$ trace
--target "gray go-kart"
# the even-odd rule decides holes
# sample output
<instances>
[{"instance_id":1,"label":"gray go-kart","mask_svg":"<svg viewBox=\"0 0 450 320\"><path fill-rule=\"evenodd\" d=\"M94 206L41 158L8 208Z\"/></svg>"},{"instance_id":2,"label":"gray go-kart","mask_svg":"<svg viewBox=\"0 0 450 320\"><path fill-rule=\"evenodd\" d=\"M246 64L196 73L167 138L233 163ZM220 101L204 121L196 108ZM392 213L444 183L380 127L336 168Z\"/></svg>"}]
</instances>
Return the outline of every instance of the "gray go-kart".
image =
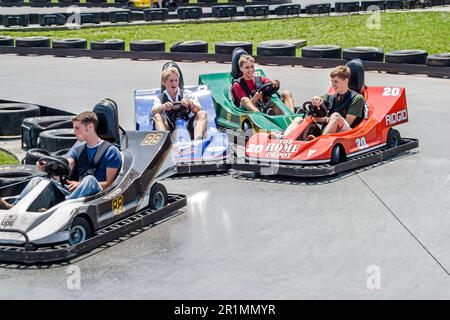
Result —
<instances>
[{"instance_id":1,"label":"gray go-kart","mask_svg":"<svg viewBox=\"0 0 450 320\"><path fill-rule=\"evenodd\" d=\"M112 186L93 196L67 200L59 189L50 180L44 179L29 193L12 208L8 210L0 210L0 262L32 263L45 263L70 259L144 226L169 217L187 204L185 195L168 194L164 186L157 181L176 173L176 166L170 157L172 145L169 135L165 132L151 131L125 131L119 127L117 107L113 100L105 99L93 108L99 119L98 133L101 138L115 144L122 150L122 168ZM45 157L45 171L49 178L57 176L63 181L72 174L65 158ZM0 196L9 202L13 201L25 186L26 181L1 188Z\"/></svg>"}]
</instances>

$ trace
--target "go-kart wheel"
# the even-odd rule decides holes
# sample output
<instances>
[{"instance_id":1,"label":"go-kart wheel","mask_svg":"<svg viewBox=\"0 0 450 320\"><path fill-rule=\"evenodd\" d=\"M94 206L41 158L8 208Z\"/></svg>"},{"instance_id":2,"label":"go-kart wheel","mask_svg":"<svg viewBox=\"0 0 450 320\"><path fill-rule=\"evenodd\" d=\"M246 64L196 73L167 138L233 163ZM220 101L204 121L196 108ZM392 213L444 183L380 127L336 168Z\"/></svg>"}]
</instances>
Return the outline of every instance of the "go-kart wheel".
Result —
<instances>
[{"instance_id":1,"label":"go-kart wheel","mask_svg":"<svg viewBox=\"0 0 450 320\"><path fill-rule=\"evenodd\" d=\"M167 202L168 194L166 189L165 186L159 183L155 183L152 187L150 192L149 201L149 206L150 208L155 210L160 209L167 205Z\"/></svg>"},{"instance_id":2,"label":"go-kart wheel","mask_svg":"<svg viewBox=\"0 0 450 320\"><path fill-rule=\"evenodd\" d=\"M399 131L394 129L390 129L390 131L389 131L386 143L388 148L392 148L397 146L400 144L401 138Z\"/></svg>"},{"instance_id":3,"label":"go-kart wheel","mask_svg":"<svg viewBox=\"0 0 450 320\"><path fill-rule=\"evenodd\" d=\"M331 156L331 161L329 162L333 165L343 162L345 159L346 158L345 151L341 145L335 145L333 148Z\"/></svg>"},{"instance_id":4,"label":"go-kart wheel","mask_svg":"<svg viewBox=\"0 0 450 320\"><path fill-rule=\"evenodd\" d=\"M76 217L73 221L73 222L70 228L69 240L69 244L72 245L76 245L87 240L88 239L92 236L92 228L88 221L85 218L81 217Z\"/></svg>"},{"instance_id":5,"label":"go-kart wheel","mask_svg":"<svg viewBox=\"0 0 450 320\"><path fill-rule=\"evenodd\" d=\"M247 142L254 133L253 129L249 121L247 120L245 120L242 124L242 128L245 138L245 143L247 143Z\"/></svg>"}]
</instances>

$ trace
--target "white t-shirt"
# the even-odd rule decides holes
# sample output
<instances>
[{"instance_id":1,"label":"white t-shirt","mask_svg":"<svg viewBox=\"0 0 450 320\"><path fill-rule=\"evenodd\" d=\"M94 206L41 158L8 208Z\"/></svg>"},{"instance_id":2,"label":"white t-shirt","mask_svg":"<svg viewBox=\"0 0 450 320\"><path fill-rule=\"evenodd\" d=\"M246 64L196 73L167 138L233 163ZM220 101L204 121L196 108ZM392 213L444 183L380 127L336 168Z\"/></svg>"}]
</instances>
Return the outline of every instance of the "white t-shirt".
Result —
<instances>
[{"instance_id":1,"label":"white t-shirt","mask_svg":"<svg viewBox=\"0 0 450 320\"><path fill-rule=\"evenodd\" d=\"M176 97L175 101L167 92L167 90L166 90L162 93L165 94L170 102L172 103L177 101L181 101L183 99L191 100L194 104L199 105L200 105L199 101L197 96L193 94L193 92L187 89L184 89L181 97L180 92L180 88L178 88ZM154 105L153 108L159 107L162 103L159 97L155 97L154 101ZM191 111L189 114L189 118L195 114Z\"/></svg>"}]
</instances>

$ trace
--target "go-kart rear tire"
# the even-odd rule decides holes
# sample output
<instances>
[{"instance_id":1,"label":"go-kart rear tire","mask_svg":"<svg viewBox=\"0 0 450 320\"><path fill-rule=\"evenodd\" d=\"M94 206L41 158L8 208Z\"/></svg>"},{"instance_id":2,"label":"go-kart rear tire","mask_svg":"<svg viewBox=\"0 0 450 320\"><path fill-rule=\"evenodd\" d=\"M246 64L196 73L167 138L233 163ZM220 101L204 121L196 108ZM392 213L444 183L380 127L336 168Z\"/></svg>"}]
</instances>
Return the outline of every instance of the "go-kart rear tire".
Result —
<instances>
[{"instance_id":1,"label":"go-kart rear tire","mask_svg":"<svg viewBox=\"0 0 450 320\"><path fill-rule=\"evenodd\" d=\"M92 228L90 224L85 218L81 217L76 217L73 221L71 227L70 226L69 239L69 244L72 245L76 245L85 241L91 237L93 232Z\"/></svg>"},{"instance_id":2,"label":"go-kart rear tire","mask_svg":"<svg viewBox=\"0 0 450 320\"><path fill-rule=\"evenodd\" d=\"M159 183L155 183L152 187L150 192L149 199L149 205L150 209L155 210L161 209L162 208L167 205L168 193L164 185L163 185Z\"/></svg>"},{"instance_id":3,"label":"go-kart rear tire","mask_svg":"<svg viewBox=\"0 0 450 320\"><path fill-rule=\"evenodd\" d=\"M331 165L335 165L344 161L345 161L346 155L345 156L345 151L342 146L338 144L333 147L331 156L330 161Z\"/></svg>"},{"instance_id":4,"label":"go-kart rear tire","mask_svg":"<svg viewBox=\"0 0 450 320\"><path fill-rule=\"evenodd\" d=\"M392 148L397 146L399 145L401 140L401 136L398 130L394 129L390 129L390 130L387 137L386 144L388 148Z\"/></svg>"}]
</instances>

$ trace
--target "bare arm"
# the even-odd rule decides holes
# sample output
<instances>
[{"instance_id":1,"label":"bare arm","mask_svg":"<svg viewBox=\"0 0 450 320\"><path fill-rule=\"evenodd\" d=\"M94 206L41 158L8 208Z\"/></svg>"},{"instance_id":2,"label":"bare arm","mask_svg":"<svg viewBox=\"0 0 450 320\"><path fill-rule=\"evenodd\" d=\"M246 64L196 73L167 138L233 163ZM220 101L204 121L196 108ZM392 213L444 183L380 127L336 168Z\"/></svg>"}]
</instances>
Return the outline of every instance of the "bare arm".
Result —
<instances>
[{"instance_id":1,"label":"bare arm","mask_svg":"<svg viewBox=\"0 0 450 320\"><path fill-rule=\"evenodd\" d=\"M350 127L353 123L358 117L354 115L348 114L347 114L345 119L349 125Z\"/></svg>"},{"instance_id":2,"label":"bare arm","mask_svg":"<svg viewBox=\"0 0 450 320\"><path fill-rule=\"evenodd\" d=\"M106 181L100 182L99 183L101 186L103 190L109 187L114 181L118 173L119 169L117 168L107 168L106 171Z\"/></svg>"}]
</instances>

